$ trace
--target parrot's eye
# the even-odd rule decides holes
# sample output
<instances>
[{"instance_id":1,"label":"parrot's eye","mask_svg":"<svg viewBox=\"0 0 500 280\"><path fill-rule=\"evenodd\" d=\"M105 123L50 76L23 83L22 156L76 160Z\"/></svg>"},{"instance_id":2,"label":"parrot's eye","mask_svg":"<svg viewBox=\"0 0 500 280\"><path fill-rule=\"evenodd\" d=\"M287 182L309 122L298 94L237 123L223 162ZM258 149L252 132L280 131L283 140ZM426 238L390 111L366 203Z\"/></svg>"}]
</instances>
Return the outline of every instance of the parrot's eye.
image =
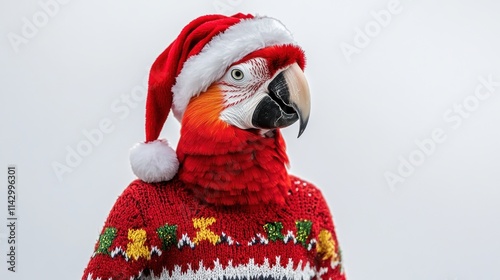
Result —
<instances>
[{"instance_id":1,"label":"parrot's eye","mask_svg":"<svg viewBox=\"0 0 500 280\"><path fill-rule=\"evenodd\" d=\"M238 69L233 69L231 72L231 77L235 80L239 81L243 79L244 78L244 74L242 70Z\"/></svg>"},{"instance_id":2,"label":"parrot's eye","mask_svg":"<svg viewBox=\"0 0 500 280\"><path fill-rule=\"evenodd\" d=\"M228 69L223 78L224 81L234 86L242 86L246 84L250 81L251 81L253 76L252 73L247 65L243 63L244 64L235 65Z\"/></svg>"}]
</instances>

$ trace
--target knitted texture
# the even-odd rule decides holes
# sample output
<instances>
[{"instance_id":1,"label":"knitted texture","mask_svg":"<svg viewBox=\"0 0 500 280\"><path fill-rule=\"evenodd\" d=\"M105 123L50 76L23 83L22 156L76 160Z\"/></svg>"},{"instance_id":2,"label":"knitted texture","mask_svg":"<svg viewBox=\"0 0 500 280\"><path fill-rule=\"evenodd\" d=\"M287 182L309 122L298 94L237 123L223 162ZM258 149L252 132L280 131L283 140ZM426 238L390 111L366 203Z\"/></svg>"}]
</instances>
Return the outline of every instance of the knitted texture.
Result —
<instances>
[{"instance_id":1,"label":"knitted texture","mask_svg":"<svg viewBox=\"0 0 500 280\"><path fill-rule=\"evenodd\" d=\"M146 183L139 180L133 181L116 202L106 221L82 279L234 279L328 279L339 280L344 279L341 257L333 222L327 205L321 193L315 186L296 177L291 176L284 204L276 204L219 206L206 203L198 199L175 177L172 181L157 183Z\"/></svg>"}]
</instances>

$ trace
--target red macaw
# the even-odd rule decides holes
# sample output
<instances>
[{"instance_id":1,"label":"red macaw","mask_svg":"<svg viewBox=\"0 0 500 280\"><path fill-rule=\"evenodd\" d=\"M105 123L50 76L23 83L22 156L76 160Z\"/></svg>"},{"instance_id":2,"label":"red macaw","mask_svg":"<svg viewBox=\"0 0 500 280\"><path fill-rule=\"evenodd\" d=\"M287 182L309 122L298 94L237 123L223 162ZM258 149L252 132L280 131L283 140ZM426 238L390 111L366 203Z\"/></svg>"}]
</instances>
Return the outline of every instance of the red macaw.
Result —
<instances>
[{"instance_id":1,"label":"red macaw","mask_svg":"<svg viewBox=\"0 0 500 280\"><path fill-rule=\"evenodd\" d=\"M307 126L310 113L309 87L303 71L305 64L304 52L294 42L289 31L277 19L238 14L231 17L216 15L200 17L186 26L179 36L157 59L151 70L146 108L146 141L133 150L131 156L133 170L140 179L131 183L119 198L111 211L95 247L94 253L83 275L83 279L345 279L338 242L329 208L319 189L310 183L287 173L288 159L280 129L299 121L299 137ZM171 109L181 123L181 133L176 152L169 148L165 140L158 140L159 133Z\"/></svg>"}]
</instances>

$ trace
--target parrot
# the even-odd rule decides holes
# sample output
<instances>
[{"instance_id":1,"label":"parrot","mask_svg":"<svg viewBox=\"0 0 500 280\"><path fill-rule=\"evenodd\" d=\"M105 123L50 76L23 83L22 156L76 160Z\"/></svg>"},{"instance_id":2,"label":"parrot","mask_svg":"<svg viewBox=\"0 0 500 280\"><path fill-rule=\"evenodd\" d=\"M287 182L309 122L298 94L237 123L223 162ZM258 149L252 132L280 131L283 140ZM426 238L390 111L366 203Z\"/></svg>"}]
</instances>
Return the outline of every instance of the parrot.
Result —
<instances>
[{"instance_id":1,"label":"parrot","mask_svg":"<svg viewBox=\"0 0 500 280\"><path fill-rule=\"evenodd\" d=\"M157 59L151 68L146 106L146 141L131 151L132 168L138 177L120 195L109 213L82 278L87 280L106 279L249 279L346 279L340 248L331 212L321 190L311 183L289 173L289 161L281 129L298 122L300 137L307 127L311 111L310 89L305 74L305 53L295 42L284 25L275 18L240 13L232 16L206 15L193 20ZM179 140L175 152L164 139L157 139L170 110L181 123Z\"/></svg>"}]
</instances>

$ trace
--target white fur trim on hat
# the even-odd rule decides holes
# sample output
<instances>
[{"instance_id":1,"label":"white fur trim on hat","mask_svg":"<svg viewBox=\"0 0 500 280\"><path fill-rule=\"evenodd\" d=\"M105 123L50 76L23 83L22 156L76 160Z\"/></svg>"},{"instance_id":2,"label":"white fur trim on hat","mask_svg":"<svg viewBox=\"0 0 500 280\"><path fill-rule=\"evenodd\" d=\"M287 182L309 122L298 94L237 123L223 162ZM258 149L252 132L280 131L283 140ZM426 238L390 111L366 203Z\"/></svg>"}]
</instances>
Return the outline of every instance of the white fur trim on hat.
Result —
<instances>
[{"instance_id":1,"label":"white fur trim on hat","mask_svg":"<svg viewBox=\"0 0 500 280\"><path fill-rule=\"evenodd\" d=\"M177 77L175 85L172 87L173 97L172 109L175 117L180 121L185 110L191 98L206 90L213 82L221 78L229 66L249 54L257 50L270 46L288 44L296 44L290 31L278 20L270 17L256 17L254 18L241 20L240 22L231 26L223 32L216 36L207 44L203 48L199 54L192 56L185 62L181 71Z\"/></svg>"},{"instance_id":2,"label":"white fur trim on hat","mask_svg":"<svg viewBox=\"0 0 500 280\"><path fill-rule=\"evenodd\" d=\"M179 162L176 153L173 148L169 146L168 142L164 139L160 139L146 143L138 143L130 150L130 161L133 172L138 178L148 183L158 182L171 180L177 173L179 166Z\"/></svg>"}]
</instances>

